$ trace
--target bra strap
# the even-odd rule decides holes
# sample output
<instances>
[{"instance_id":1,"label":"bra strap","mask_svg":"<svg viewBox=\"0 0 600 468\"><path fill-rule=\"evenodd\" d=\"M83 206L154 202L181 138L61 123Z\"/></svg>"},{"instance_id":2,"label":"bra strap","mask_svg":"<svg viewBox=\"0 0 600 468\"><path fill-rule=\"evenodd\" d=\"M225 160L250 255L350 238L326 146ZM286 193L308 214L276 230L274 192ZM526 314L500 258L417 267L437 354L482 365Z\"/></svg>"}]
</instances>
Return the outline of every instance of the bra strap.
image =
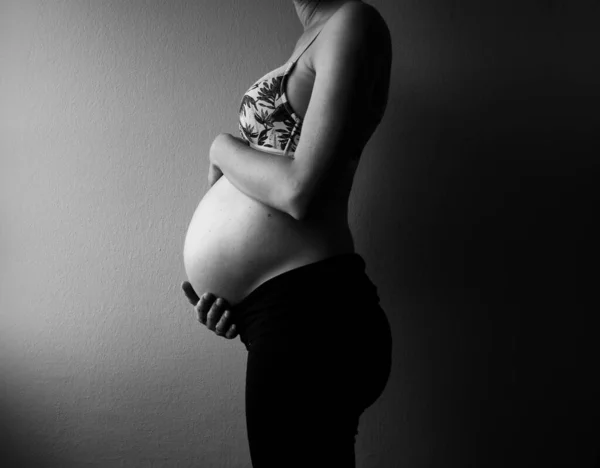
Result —
<instances>
[{"instance_id":1,"label":"bra strap","mask_svg":"<svg viewBox=\"0 0 600 468\"><path fill-rule=\"evenodd\" d=\"M322 30L324 26L324 24L319 30L315 36L313 38L300 52L294 59L290 61L290 65L295 63L312 44L316 39Z\"/></svg>"}]
</instances>

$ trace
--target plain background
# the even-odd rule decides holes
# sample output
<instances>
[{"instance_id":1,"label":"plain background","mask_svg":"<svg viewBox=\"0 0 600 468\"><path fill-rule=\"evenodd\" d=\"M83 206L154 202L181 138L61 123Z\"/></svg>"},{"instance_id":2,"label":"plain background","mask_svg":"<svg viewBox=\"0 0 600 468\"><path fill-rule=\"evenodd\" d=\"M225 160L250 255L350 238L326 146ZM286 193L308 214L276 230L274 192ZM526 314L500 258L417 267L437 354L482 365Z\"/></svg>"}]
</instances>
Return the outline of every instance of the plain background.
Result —
<instances>
[{"instance_id":1,"label":"plain background","mask_svg":"<svg viewBox=\"0 0 600 468\"><path fill-rule=\"evenodd\" d=\"M208 148L218 132L236 133L239 101L253 81L287 61L302 30L291 1L111 0L11 0L0 3L0 459L5 467L249 467L243 403L246 351L239 340L226 341L199 325L181 291L183 238L195 207L207 189ZM509 1L373 0L392 32L394 56L388 113L364 152L350 201L350 220L358 252L364 257L394 331L394 366L383 397L362 416L356 446L357 468L591 466L596 455L598 417L597 340L587 293L596 288L593 222L598 213L591 188L597 171L600 6L597 1Z\"/></svg>"}]
</instances>

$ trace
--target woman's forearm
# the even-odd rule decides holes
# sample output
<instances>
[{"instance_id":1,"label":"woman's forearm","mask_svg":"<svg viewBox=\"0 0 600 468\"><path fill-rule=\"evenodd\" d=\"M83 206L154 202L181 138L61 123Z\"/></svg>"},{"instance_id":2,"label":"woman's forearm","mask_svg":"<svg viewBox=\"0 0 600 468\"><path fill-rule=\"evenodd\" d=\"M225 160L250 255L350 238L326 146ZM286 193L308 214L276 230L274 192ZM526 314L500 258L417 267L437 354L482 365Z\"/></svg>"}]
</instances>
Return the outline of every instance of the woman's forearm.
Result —
<instances>
[{"instance_id":1,"label":"woman's forearm","mask_svg":"<svg viewBox=\"0 0 600 468\"><path fill-rule=\"evenodd\" d=\"M292 168L293 159L255 150L242 140L225 133L222 133L214 140L210 150L210 160L221 170L223 174L236 188L250 197L270 207L294 216Z\"/></svg>"}]
</instances>

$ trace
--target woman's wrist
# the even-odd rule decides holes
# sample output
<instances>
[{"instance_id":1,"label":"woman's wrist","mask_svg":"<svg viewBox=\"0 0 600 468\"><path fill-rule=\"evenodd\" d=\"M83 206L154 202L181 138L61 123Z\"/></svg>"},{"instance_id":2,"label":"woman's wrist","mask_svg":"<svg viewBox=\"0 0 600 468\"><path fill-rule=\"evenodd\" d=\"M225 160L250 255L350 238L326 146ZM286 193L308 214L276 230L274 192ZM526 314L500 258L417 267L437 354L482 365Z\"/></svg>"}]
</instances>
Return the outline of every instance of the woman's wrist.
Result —
<instances>
[{"instance_id":1,"label":"woman's wrist","mask_svg":"<svg viewBox=\"0 0 600 468\"><path fill-rule=\"evenodd\" d=\"M244 140L240 138L237 138L232 135L228 133L220 133L213 141L209 153L211 163L219 167L219 156L228 151L233 151L237 145L241 145L248 146L248 143Z\"/></svg>"}]
</instances>

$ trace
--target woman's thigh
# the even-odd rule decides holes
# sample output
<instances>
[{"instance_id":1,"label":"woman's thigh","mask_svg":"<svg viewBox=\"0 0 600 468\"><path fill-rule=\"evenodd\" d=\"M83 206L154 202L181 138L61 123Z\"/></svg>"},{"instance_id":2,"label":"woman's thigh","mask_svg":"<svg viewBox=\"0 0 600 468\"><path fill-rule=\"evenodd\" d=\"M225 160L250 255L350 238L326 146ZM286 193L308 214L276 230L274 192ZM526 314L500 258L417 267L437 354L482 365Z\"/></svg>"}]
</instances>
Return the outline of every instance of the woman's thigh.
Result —
<instances>
[{"instance_id":1,"label":"woman's thigh","mask_svg":"<svg viewBox=\"0 0 600 468\"><path fill-rule=\"evenodd\" d=\"M274 466L308 466L317 462L323 466L354 467L354 446L360 414L380 396L387 382L391 364L391 334L382 310L371 308L371 313L365 311L363 324L338 322L337 327L333 322L323 327L317 317L327 311L313 310L302 322L302 327L296 327L294 333L280 334L273 332L254 341L248 352L246 382L246 420L251 455L254 468Z\"/></svg>"}]
</instances>

